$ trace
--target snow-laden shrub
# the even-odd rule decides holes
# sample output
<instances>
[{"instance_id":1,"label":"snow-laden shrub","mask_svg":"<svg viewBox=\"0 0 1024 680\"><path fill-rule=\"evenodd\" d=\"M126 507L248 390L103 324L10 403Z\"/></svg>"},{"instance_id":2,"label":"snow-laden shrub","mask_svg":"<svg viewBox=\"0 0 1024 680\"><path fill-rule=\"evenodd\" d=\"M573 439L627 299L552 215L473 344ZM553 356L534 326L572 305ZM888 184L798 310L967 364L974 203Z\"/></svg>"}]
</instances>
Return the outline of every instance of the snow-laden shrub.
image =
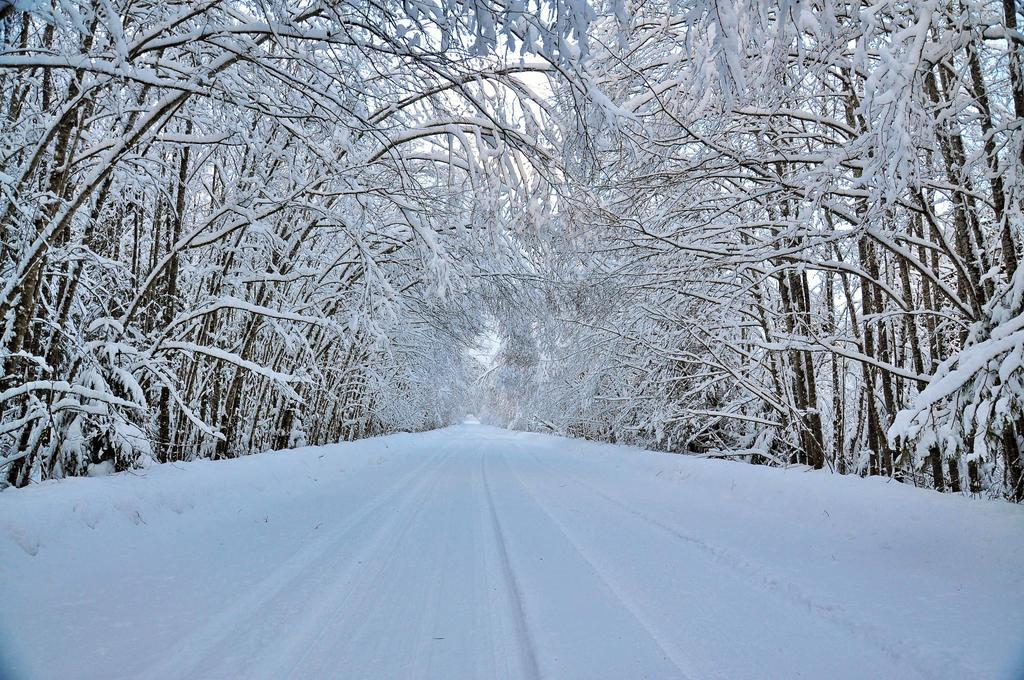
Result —
<instances>
[{"instance_id":1,"label":"snow-laden shrub","mask_svg":"<svg viewBox=\"0 0 1024 680\"><path fill-rule=\"evenodd\" d=\"M940 364L927 386L911 401L910 405L897 413L888 434L892 442L900 440L912 443L916 465L922 466L927 457L937 450L944 460L956 459L967 465L974 464L995 489L1014 495L1021 490L1003 486L1003 472L1009 472L1007 484L1012 487L1021 484L1016 478L1021 464L1015 444L1024 409L1024 267L1017 270L1008 289L988 306L985 318L971 327L965 347Z\"/></svg>"}]
</instances>

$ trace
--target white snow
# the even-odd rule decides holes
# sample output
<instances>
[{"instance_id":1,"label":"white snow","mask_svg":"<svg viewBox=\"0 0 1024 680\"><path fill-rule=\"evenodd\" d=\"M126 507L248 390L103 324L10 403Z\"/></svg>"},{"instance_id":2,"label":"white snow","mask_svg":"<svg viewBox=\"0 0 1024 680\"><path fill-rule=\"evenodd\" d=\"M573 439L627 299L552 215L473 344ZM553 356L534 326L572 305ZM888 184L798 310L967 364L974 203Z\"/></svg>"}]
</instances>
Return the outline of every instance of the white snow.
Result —
<instances>
[{"instance_id":1,"label":"white snow","mask_svg":"<svg viewBox=\"0 0 1024 680\"><path fill-rule=\"evenodd\" d=\"M449 429L216 462L159 465L134 473L48 482L0 493L0 675L7 678L545 678L561 680L707 678L1014 678L1024 671L1024 506L933 493L883 481L676 456L466 424Z\"/></svg>"}]
</instances>

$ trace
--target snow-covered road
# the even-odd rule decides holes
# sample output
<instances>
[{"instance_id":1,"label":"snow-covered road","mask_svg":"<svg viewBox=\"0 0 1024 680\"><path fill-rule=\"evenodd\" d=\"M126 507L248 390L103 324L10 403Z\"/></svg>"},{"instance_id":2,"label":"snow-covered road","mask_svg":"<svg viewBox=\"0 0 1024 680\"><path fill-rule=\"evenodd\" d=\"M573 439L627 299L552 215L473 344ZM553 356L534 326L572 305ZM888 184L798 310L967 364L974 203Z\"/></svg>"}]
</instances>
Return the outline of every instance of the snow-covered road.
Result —
<instances>
[{"instance_id":1,"label":"snow-covered road","mask_svg":"<svg viewBox=\"0 0 1024 680\"><path fill-rule=\"evenodd\" d=\"M1015 678L1024 670L1024 508L926 492L883 482L658 454L465 424L445 430L210 463L171 465L100 479L77 479L0 493L0 678L297 678L441 679L902 678Z\"/></svg>"}]
</instances>

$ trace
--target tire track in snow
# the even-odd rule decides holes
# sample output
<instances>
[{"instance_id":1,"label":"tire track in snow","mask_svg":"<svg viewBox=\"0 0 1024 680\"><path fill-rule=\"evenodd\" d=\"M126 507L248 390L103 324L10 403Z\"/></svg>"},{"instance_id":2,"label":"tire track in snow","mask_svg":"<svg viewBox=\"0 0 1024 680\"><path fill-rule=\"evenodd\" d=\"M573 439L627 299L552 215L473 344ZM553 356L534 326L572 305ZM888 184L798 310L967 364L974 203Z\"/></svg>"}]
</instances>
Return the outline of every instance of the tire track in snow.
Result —
<instances>
[{"instance_id":1,"label":"tire track in snow","mask_svg":"<svg viewBox=\"0 0 1024 680\"><path fill-rule=\"evenodd\" d=\"M453 528L457 523L456 504L449 502L446 509L443 536L440 541L431 541L431 549L424 558L419 570L423 573L429 573L430 577L426 580L427 584L425 601L416 628L417 632L414 639L418 641L418 653L413 655L412 663L413 669L407 675L411 678L421 678L432 677L429 671L433 660L433 653L438 645L423 642L434 639L440 618L440 605L442 584L445 572L448 567L448 561L453 540Z\"/></svg>"},{"instance_id":2,"label":"tire track in snow","mask_svg":"<svg viewBox=\"0 0 1024 680\"><path fill-rule=\"evenodd\" d=\"M536 648L528 626L521 589L509 558L505 533L499 518L494 501L486 465L486 455L481 449L480 464L491 525L498 550L499 561L506 586L506 593L509 599L514 619L514 625L524 673L528 679L538 680L542 677L536 655Z\"/></svg>"},{"instance_id":3,"label":"tire track in snow","mask_svg":"<svg viewBox=\"0 0 1024 680\"><path fill-rule=\"evenodd\" d=\"M694 680L692 676L682 667L686 664L681 654L667 638L658 631L643 612L624 592L620 585L600 567L577 540L571 535L562 522L553 515L548 508L514 470L503 453L502 458L510 477L518 484L525 494L558 530L567 542L622 606L652 640L668 661L674 666L682 680ZM518 449L523 449L519 444Z\"/></svg>"},{"instance_id":4,"label":"tire track in snow","mask_svg":"<svg viewBox=\"0 0 1024 680\"><path fill-rule=\"evenodd\" d=\"M312 572L319 571L320 563L337 553L345 554L339 547L379 511L397 499L405 499L393 515L397 516L415 498L406 492L424 484L422 472L432 467L439 467L448 454L448 450L429 457L388 489L374 497L331 531L304 547L290 558L274 568L267 576L258 581L248 593L219 612L184 637L174 642L167 654L149 667L142 675L154 678L191 677L204 662L218 655L220 646L229 639L234 631L244 627L244 622L261 618L260 614L278 597L295 589ZM380 531L386 522L374 531Z\"/></svg>"},{"instance_id":5,"label":"tire track in snow","mask_svg":"<svg viewBox=\"0 0 1024 680\"><path fill-rule=\"evenodd\" d=\"M791 581L776 576L764 567L720 546L710 543L701 537L686 533L625 503L590 484L568 470L554 468L540 459L534 452L528 451L529 456L539 465L554 474L567 476L579 486L604 502L660 530L676 540L698 549L699 553L762 586L761 591L806 609L820 619L863 641L894 662L926 678L955 680L976 675L975 671L967 667L957 658L940 650L909 646L906 640L873 624L861 622L850 618L841 606L822 602Z\"/></svg>"},{"instance_id":6,"label":"tire track in snow","mask_svg":"<svg viewBox=\"0 0 1024 680\"><path fill-rule=\"evenodd\" d=\"M480 567L475 573L477 578L475 582L476 592L485 594L488 616L478 624L478 631L486 626L488 645L486 658L480 665L493 664L495 678L514 678L521 663L516 661L522 654L508 654L500 623L496 625L494 612L500 612L503 606L510 601L506 578L500 568L499 549L483 479L481 454L481 470L474 469L472 491L474 509L476 518L472 554L481 556ZM501 617L501 623L510 623L516 645L520 644L515 629L514 618ZM479 672L476 677L483 677Z\"/></svg>"},{"instance_id":7,"label":"tire track in snow","mask_svg":"<svg viewBox=\"0 0 1024 680\"><path fill-rule=\"evenodd\" d=\"M391 521L382 524L374 533L372 538L353 554L346 556L350 573L339 575L329 593L322 593L317 603L315 615L311 618L317 622L315 634L307 635L303 634L312 626L311 622L290 633L289 638L297 643L302 640L302 652L290 659L285 655L287 672L271 672L265 677L308 678L310 674L297 674L303 664L327 635L345 629L340 625L355 608L350 609L349 605L358 600L360 604L370 604L373 595L379 591L374 586L380 581L402 547L442 479L440 473L450 456L446 456L431 472L427 479L416 485L422 492L405 504L402 509L395 512ZM372 570L355 568L357 564L372 565ZM408 516L400 524L397 518L407 512ZM327 669L318 669L321 673Z\"/></svg>"}]
</instances>

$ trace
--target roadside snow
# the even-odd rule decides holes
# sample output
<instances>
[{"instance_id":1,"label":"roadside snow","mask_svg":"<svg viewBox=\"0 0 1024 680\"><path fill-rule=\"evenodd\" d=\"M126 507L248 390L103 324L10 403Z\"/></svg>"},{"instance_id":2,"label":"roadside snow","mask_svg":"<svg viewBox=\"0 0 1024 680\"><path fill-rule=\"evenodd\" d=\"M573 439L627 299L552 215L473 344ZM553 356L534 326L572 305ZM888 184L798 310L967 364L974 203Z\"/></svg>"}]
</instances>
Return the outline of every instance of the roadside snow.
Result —
<instances>
[{"instance_id":1,"label":"roadside snow","mask_svg":"<svg viewBox=\"0 0 1024 680\"><path fill-rule=\"evenodd\" d=\"M50 482L0 495L0 678L554 678L1018 678L1024 671L1024 507L977 501L884 482L659 454L467 424L440 431L248 457L230 461L156 466L134 474Z\"/></svg>"}]
</instances>

